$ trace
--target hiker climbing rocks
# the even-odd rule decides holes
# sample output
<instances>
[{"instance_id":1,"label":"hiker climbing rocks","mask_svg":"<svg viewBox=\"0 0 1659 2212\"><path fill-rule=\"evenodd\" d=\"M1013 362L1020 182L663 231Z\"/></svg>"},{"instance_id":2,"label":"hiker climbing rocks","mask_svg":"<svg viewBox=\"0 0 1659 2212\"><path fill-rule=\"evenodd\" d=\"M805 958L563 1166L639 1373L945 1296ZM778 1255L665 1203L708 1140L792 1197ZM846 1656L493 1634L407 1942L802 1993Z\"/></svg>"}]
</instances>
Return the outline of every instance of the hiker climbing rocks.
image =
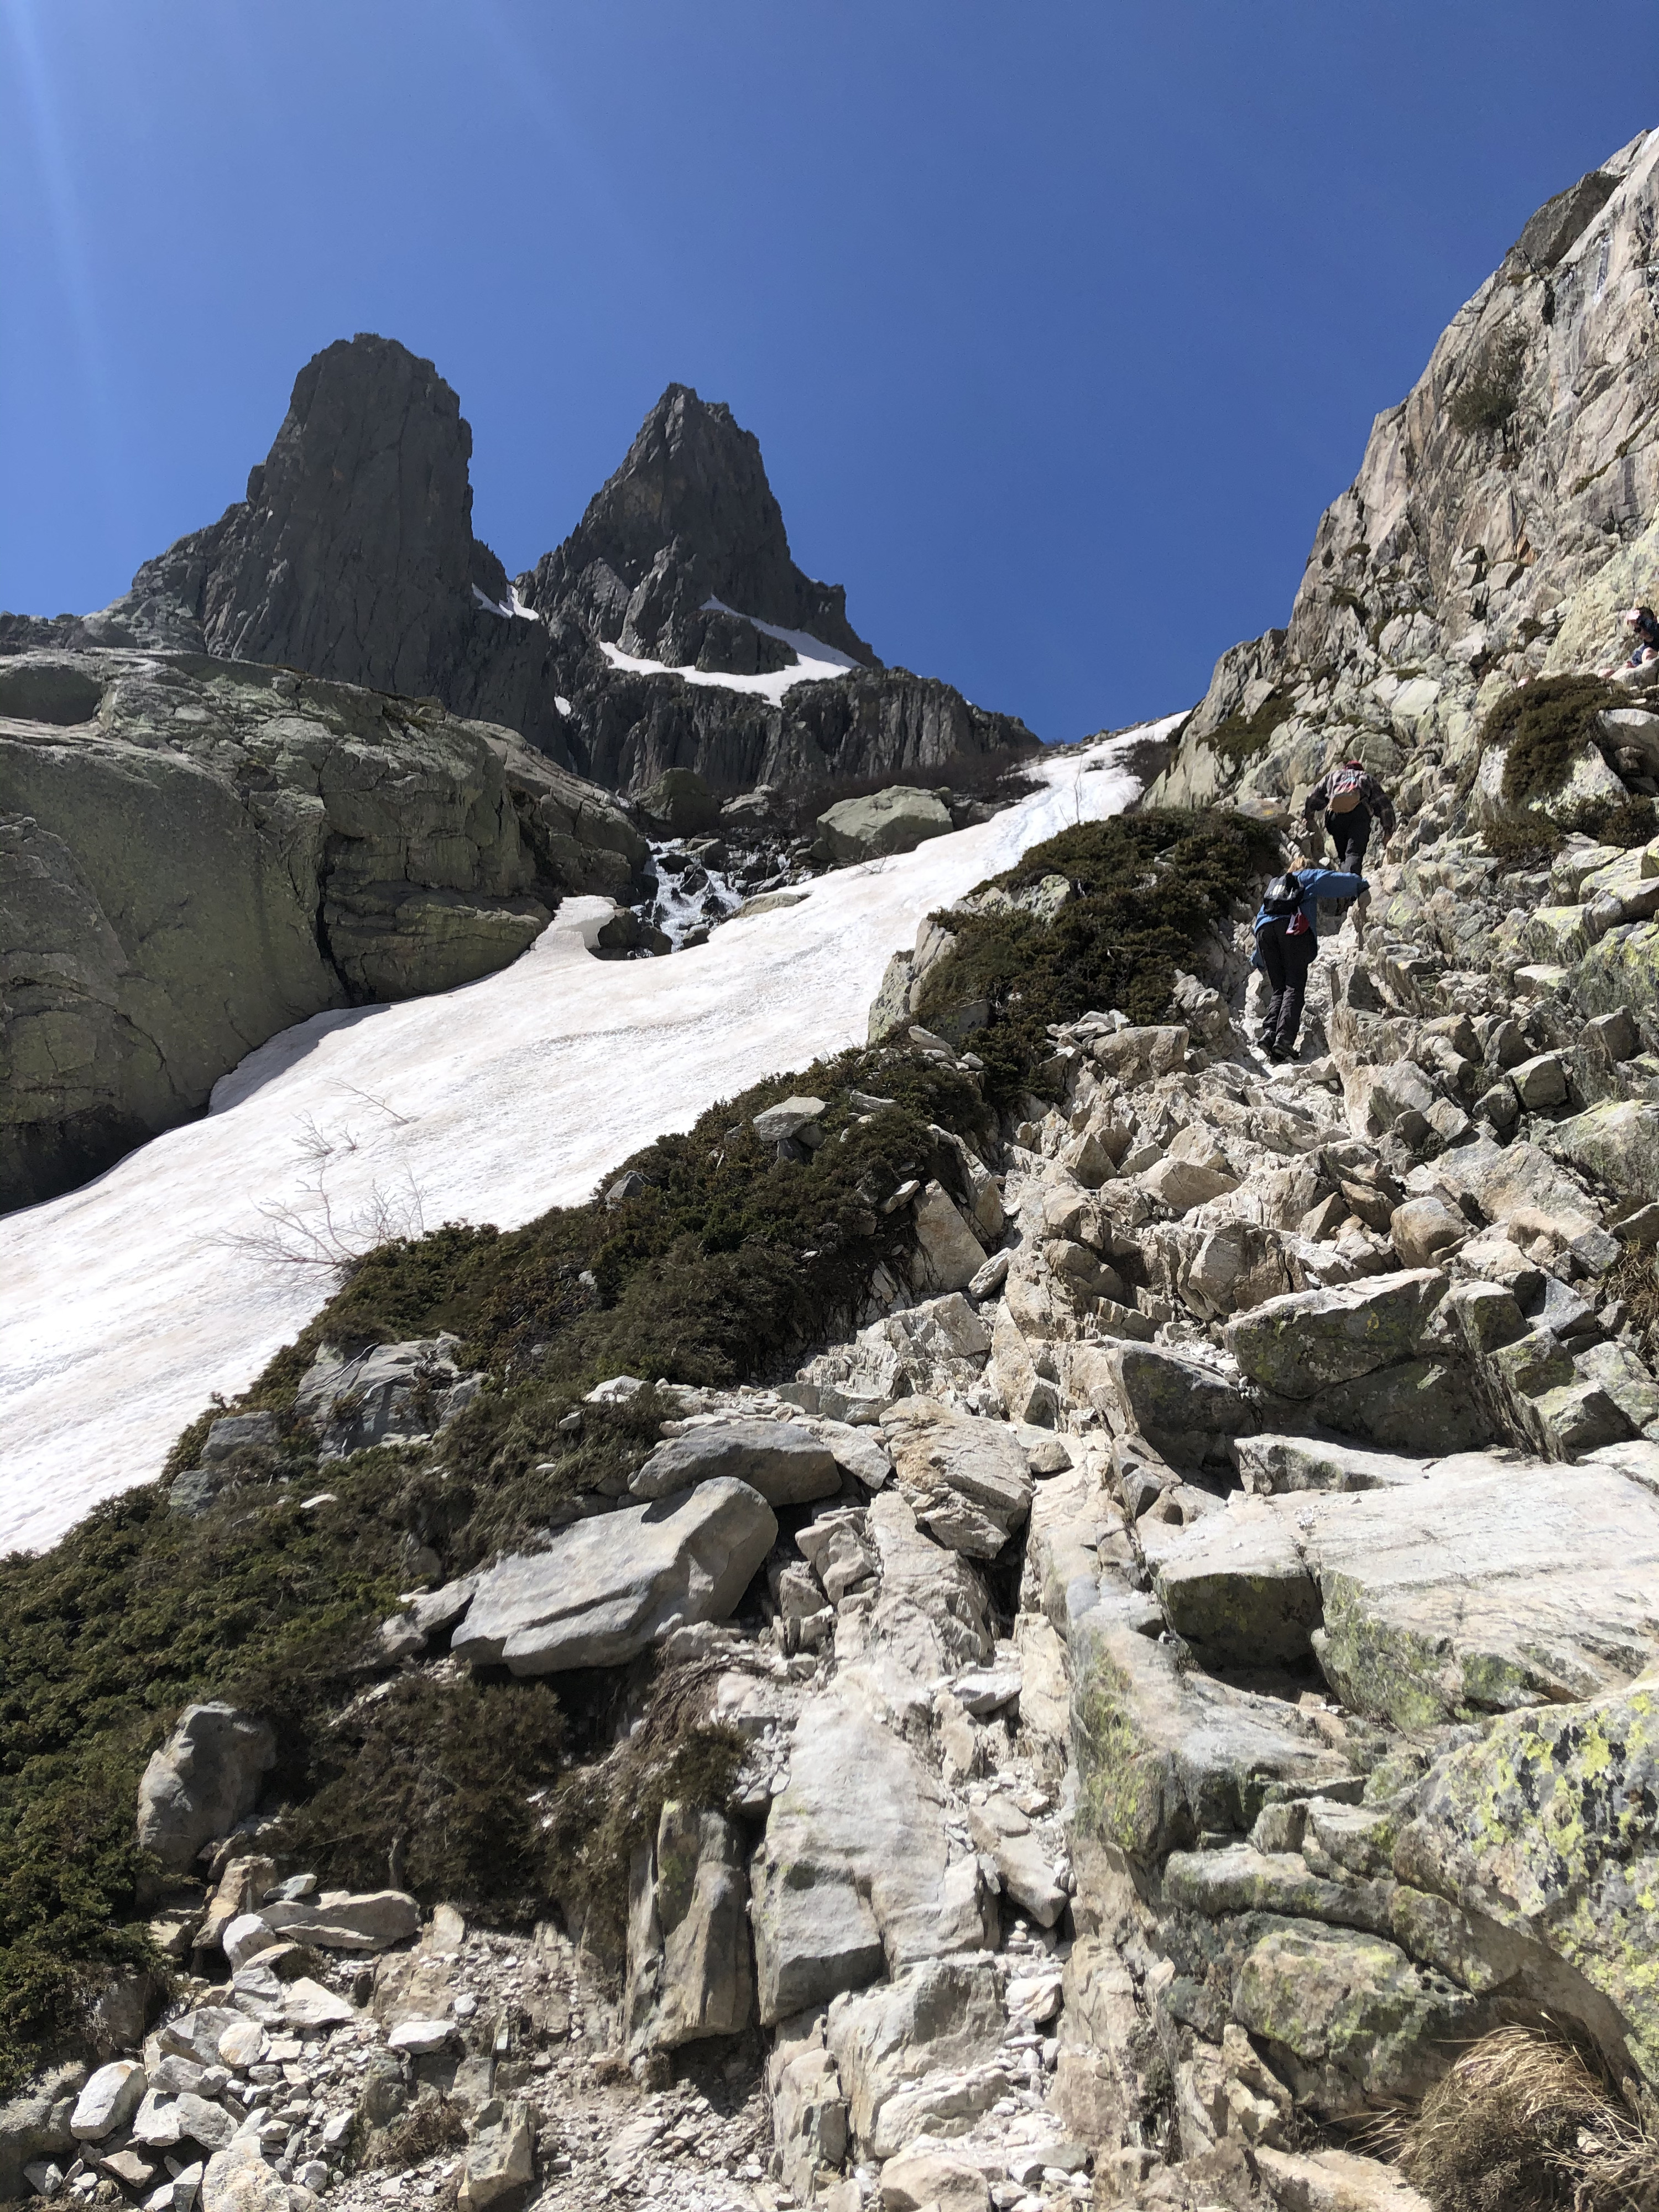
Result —
<instances>
[{"instance_id":1,"label":"hiker climbing rocks","mask_svg":"<svg viewBox=\"0 0 1659 2212\"><path fill-rule=\"evenodd\" d=\"M1260 1039L1270 1060L1281 1064L1294 1059L1303 1013L1308 974L1317 951L1316 903L1320 899L1350 900L1364 895L1369 888L1365 878L1358 873L1306 867L1275 877L1267 885L1254 927L1255 949L1251 965L1261 970L1273 993Z\"/></svg>"},{"instance_id":2,"label":"hiker climbing rocks","mask_svg":"<svg viewBox=\"0 0 1659 2212\"><path fill-rule=\"evenodd\" d=\"M1634 668L1659 659L1659 619L1650 607L1642 604L1623 612L1622 620L1630 638L1632 647L1628 659L1623 665L1626 668Z\"/></svg>"},{"instance_id":3,"label":"hiker climbing rocks","mask_svg":"<svg viewBox=\"0 0 1659 2212\"><path fill-rule=\"evenodd\" d=\"M1374 820L1387 840L1397 826L1393 804L1380 784L1358 760L1348 759L1334 767L1309 795L1304 807L1308 829L1316 830L1320 816L1332 841L1337 866L1361 867Z\"/></svg>"}]
</instances>

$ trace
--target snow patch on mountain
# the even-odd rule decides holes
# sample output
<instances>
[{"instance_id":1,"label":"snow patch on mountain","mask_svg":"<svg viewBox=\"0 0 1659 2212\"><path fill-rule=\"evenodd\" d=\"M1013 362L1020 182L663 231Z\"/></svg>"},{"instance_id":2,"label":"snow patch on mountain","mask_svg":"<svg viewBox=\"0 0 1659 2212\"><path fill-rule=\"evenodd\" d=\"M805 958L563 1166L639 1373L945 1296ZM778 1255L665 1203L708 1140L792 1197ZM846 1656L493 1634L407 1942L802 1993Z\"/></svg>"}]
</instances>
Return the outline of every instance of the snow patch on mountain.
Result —
<instances>
[{"instance_id":1,"label":"snow patch on mountain","mask_svg":"<svg viewBox=\"0 0 1659 2212\"><path fill-rule=\"evenodd\" d=\"M785 629L748 616L713 597L702 603L702 611L720 611L736 615L757 630L787 645L798 654L794 666L760 674L703 671L694 665L671 666L662 662L627 654L611 642L602 641L600 649L612 668L634 673L678 676L690 684L753 694L779 705L789 688L804 682L834 680L861 665L851 657L804 632Z\"/></svg>"},{"instance_id":2,"label":"snow patch on mountain","mask_svg":"<svg viewBox=\"0 0 1659 2212\"><path fill-rule=\"evenodd\" d=\"M243 1389L331 1292L327 1252L460 1219L514 1226L556 1203L579 1201L628 1153L763 1076L864 1041L867 1008L890 951L911 940L921 919L1073 822L1121 812L1137 791L1120 740L1035 765L1039 788L991 822L931 841L915 852L824 877L804 904L730 922L698 951L631 963L593 960L583 941L609 904L568 899L543 937L511 968L450 994L316 1017L262 1045L216 1086L208 1117L152 1140L87 1188L0 1221L0 1273L9 1286L0 1336L0 1548L45 1547L100 1499L155 1475L175 1435L216 1391Z\"/></svg>"}]
</instances>

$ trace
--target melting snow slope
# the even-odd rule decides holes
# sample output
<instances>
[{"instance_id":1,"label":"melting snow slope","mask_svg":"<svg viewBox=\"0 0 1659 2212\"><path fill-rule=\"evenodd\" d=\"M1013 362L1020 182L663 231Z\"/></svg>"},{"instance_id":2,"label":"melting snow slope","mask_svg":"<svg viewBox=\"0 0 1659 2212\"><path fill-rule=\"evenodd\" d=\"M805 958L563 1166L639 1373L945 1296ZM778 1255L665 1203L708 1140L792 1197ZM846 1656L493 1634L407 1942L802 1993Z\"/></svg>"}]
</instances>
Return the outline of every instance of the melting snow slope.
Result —
<instances>
[{"instance_id":1,"label":"melting snow slope","mask_svg":"<svg viewBox=\"0 0 1659 2212\"><path fill-rule=\"evenodd\" d=\"M514 1226L556 1203L579 1201L630 1152L766 1074L863 1041L868 1006L890 951L912 941L920 920L1073 822L1119 812L1137 790L1112 744L1038 765L1041 789L990 823L932 841L913 854L822 878L802 904L726 925L696 951L636 963L595 961L582 941L609 902L570 900L536 945L504 972L441 996L317 1017L269 1041L216 1086L209 1116L151 1141L85 1189L0 1221L0 1550L46 1546L100 1498L155 1475L175 1435L215 1391L240 1391L329 1294L327 1272L273 1255L313 1236L361 1240L374 1218L392 1232L462 1218Z\"/></svg>"}]
</instances>

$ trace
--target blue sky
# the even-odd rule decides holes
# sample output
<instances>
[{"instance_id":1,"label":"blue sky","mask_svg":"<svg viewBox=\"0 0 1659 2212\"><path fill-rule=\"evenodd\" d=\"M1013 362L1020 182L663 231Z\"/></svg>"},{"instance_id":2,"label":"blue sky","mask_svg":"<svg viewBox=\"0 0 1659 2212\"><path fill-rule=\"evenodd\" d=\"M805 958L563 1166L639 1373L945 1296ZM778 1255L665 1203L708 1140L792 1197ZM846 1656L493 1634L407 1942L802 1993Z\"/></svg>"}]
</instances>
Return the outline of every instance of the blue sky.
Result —
<instances>
[{"instance_id":1,"label":"blue sky","mask_svg":"<svg viewBox=\"0 0 1659 2212\"><path fill-rule=\"evenodd\" d=\"M1061 0L0 0L0 606L44 613L106 604L143 559L239 497L311 352L359 329L394 336L438 362L474 428L475 526L515 572L564 535L669 380L726 400L760 439L800 564L848 587L849 616L879 651L1062 739L1190 702L1221 649L1285 617L1321 510L1354 473L1372 415L1404 394L1443 325L1501 256L1533 208L1659 117L1651 5L1528 0L1168 0L1123 6Z\"/></svg>"}]
</instances>

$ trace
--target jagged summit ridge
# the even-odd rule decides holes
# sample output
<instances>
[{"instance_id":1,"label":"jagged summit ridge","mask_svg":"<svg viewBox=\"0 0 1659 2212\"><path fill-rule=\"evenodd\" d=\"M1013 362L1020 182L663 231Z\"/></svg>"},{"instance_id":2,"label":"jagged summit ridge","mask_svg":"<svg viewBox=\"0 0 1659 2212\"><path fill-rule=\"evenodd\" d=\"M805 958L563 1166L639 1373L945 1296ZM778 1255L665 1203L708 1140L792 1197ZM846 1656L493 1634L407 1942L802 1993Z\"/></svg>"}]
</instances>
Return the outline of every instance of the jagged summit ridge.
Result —
<instances>
[{"instance_id":1,"label":"jagged summit ridge","mask_svg":"<svg viewBox=\"0 0 1659 2212\"><path fill-rule=\"evenodd\" d=\"M709 601L770 625L800 631L867 665L875 656L846 619L844 589L808 579L792 559L781 511L769 483L757 438L738 424L724 403L707 404L689 386L671 385L647 416L621 466L595 495L569 539L540 562L525 592L530 605L570 614L597 635L669 665L694 665L711 647L726 653L700 665L734 670L771 646L770 665L787 665L787 650L744 623L748 638L730 635Z\"/></svg>"},{"instance_id":2,"label":"jagged summit ridge","mask_svg":"<svg viewBox=\"0 0 1659 2212\"><path fill-rule=\"evenodd\" d=\"M454 713L507 726L566 768L621 790L641 791L672 767L695 768L717 789L945 771L960 758L1029 750L1035 741L1019 721L974 708L947 684L884 668L847 618L843 588L810 579L796 564L755 435L688 387L671 385L574 532L515 582L471 529L471 433L455 392L434 366L393 340L365 332L329 346L305 366L267 459L251 470L246 498L141 568L129 592L97 615L49 620L0 616L0 652L70 647L175 651L264 662L405 696L435 698Z\"/></svg>"}]
</instances>

